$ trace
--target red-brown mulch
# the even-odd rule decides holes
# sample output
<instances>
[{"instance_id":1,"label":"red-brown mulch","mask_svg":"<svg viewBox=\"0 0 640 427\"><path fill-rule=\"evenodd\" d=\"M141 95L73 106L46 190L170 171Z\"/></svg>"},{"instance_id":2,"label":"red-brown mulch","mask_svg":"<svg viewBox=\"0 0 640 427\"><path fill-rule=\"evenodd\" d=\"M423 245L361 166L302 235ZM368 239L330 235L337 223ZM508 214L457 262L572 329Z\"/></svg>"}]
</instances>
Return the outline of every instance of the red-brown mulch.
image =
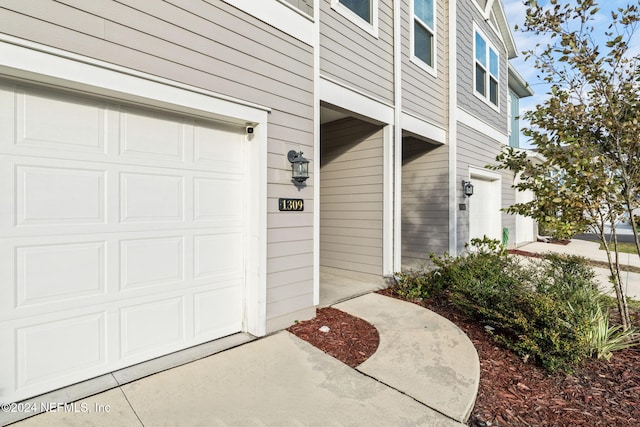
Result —
<instances>
[{"instance_id":1,"label":"red-brown mulch","mask_svg":"<svg viewBox=\"0 0 640 427\"><path fill-rule=\"evenodd\" d=\"M481 375L477 399L468 426L553 426L566 427L589 426L636 426L640 424L640 350L636 348L616 352L610 361L591 359L577 368L573 374L558 373L550 374L531 363L527 363L509 351L496 344L483 326L469 319L446 300L447 299L423 301L419 304L449 319L464 331L472 341L478 353L481 365ZM379 292L388 296L396 297L390 288ZM636 327L640 326L640 322L636 319Z\"/></svg>"},{"instance_id":2,"label":"red-brown mulch","mask_svg":"<svg viewBox=\"0 0 640 427\"><path fill-rule=\"evenodd\" d=\"M298 323L286 329L290 332L351 367L356 367L370 357L376 350L379 344L379 335L376 328L364 320L334 308L329 307L317 309L316 318ZM327 332L322 332L321 327L329 327Z\"/></svg>"},{"instance_id":3,"label":"red-brown mulch","mask_svg":"<svg viewBox=\"0 0 640 427\"><path fill-rule=\"evenodd\" d=\"M580 426L635 426L640 424L640 352L637 348L616 352L610 362L592 359L578 367L573 374L556 373L550 374L531 363L526 363L509 351L497 345L481 325L467 318L445 299L424 301L419 304L449 319L467 334L477 350L481 365L481 375L477 399L468 426L518 427L543 426L575 427ZM317 318L290 326L289 331L352 367L357 366L375 352L379 342L378 330L363 320L333 308L324 308L317 311ZM397 298L392 289L378 291L384 295ZM319 328L328 325L330 332L321 332ZM640 321L635 318L636 327L640 326Z\"/></svg>"},{"instance_id":4,"label":"red-brown mulch","mask_svg":"<svg viewBox=\"0 0 640 427\"><path fill-rule=\"evenodd\" d=\"M610 362L592 359L579 366L572 375L561 373L550 374L530 363L526 363L509 351L497 345L481 325L467 318L445 299L418 302L423 306L449 319L467 334L478 352L480 360L480 383L476 402L468 426L512 426L516 427L543 426L575 427L580 426L636 426L640 424L640 350L636 348L616 352ZM356 367L374 353L379 343L378 332L370 323L334 308L321 308L314 319L296 324L287 330L352 367ZM392 289L386 289L378 292L384 295L397 298ZM320 332L322 326L330 327L330 332ZM633 323L640 328L640 321L636 316Z\"/></svg>"}]
</instances>

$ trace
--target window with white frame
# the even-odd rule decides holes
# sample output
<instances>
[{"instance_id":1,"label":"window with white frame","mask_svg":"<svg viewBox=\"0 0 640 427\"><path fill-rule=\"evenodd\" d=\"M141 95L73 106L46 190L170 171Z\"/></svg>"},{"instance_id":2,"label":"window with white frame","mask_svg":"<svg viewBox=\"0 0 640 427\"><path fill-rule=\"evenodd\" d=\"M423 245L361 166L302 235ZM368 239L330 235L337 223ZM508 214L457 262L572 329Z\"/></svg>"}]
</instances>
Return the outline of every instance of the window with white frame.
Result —
<instances>
[{"instance_id":1,"label":"window with white frame","mask_svg":"<svg viewBox=\"0 0 640 427\"><path fill-rule=\"evenodd\" d=\"M478 31L475 31L475 41L474 45L475 55L475 67L474 71L475 93L488 101L497 107L499 96L499 54Z\"/></svg>"},{"instance_id":2,"label":"window with white frame","mask_svg":"<svg viewBox=\"0 0 640 427\"><path fill-rule=\"evenodd\" d=\"M350 10L355 14L367 22L367 23L372 24L372 0L338 0L338 3L341 4Z\"/></svg>"},{"instance_id":3,"label":"window with white frame","mask_svg":"<svg viewBox=\"0 0 640 427\"><path fill-rule=\"evenodd\" d=\"M331 0L331 7L358 26L378 38L378 12L377 8L378 4L378 0Z\"/></svg>"},{"instance_id":4,"label":"window with white frame","mask_svg":"<svg viewBox=\"0 0 640 427\"><path fill-rule=\"evenodd\" d=\"M435 64L435 0L412 0L413 29L413 56L421 61L428 66L433 68Z\"/></svg>"}]
</instances>

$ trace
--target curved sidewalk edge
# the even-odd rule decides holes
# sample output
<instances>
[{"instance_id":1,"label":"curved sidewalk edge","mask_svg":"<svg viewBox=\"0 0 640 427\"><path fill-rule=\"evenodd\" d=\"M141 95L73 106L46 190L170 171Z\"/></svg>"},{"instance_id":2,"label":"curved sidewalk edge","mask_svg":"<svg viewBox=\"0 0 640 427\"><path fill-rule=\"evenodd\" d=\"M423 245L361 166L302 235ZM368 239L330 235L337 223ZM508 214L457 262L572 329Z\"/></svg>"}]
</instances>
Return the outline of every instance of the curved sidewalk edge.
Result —
<instances>
[{"instance_id":1,"label":"curved sidewalk edge","mask_svg":"<svg viewBox=\"0 0 640 427\"><path fill-rule=\"evenodd\" d=\"M480 372L480 362L475 348L466 334L450 321L431 311L411 303L390 298L376 293L372 293L334 305L334 307L365 320L374 325L379 330L380 342L378 350L366 361L355 369L373 378L412 397L416 400L454 420L464 423L469 417L474 406L479 384Z\"/></svg>"}]
</instances>

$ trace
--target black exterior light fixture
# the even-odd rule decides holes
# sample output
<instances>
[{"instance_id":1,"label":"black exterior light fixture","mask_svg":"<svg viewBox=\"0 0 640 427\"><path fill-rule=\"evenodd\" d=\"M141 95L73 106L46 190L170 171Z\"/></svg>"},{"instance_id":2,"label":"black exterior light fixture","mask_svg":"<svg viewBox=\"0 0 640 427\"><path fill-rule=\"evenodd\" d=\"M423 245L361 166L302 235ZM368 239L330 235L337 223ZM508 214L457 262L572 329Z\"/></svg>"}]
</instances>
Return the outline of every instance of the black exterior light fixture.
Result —
<instances>
[{"instance_id":1,"label":"black exterior light fixture","mask_svg":"<svg viewBox=\"0 0 640 427\"><path fill-rule=\"evenodd\" d=\"M469 197L473 195L474 193L474 187L472 183L470 181L462 180L462 183L463 193L465 197Z\"/></svg>"},{"instance_id":2,"label":"black exterior light fixture","mask_svg":"<svg viewBox=\"0 0 640 427\"><path fill-rule=\"evenodd\" d=\"M309 178L309 172L308 170L309 160L303 157L301 151L297 152L292 150L287 153L287 159L291 162L292 168L292 179L296 181L297 183L302 184Z\"/></svg>"}]
</instances>

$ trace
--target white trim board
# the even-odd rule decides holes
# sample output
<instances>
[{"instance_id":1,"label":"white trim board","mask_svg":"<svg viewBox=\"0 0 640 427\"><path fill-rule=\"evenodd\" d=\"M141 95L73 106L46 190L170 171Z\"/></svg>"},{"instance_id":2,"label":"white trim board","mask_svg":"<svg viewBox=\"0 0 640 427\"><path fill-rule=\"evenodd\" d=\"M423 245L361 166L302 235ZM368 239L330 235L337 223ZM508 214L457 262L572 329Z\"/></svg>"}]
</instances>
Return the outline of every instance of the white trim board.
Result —
<instances>
[{"instance_id":1,"label":"white trim board","mask_svg":"<svg viewBox=\"0 0 640 427\"><path fill-rule=\"evenodd\" d=\"M401 112L401 128L411 133L434 141L443 144L447 143L447 134L446 130L409 114L405 112Z\"/></svg>"},{"instance_id":2,"label":"white trim board","mask_svg":"<svg viewBox=\"0 0 640 427\"><path fill-rule=\"evenodd\" d=\"M504 145L508 145L509 141L508 135L494 128L461 108L458 108L456 112L458 121L461 123L466 125L488 137L497 141Z\"/></svg>"},{"instance_id":3,"label":"white trim board","mask_svg":"<svg viewBox=\"0 0 640 427\"><path fill-rule=\"evenodd\" d=\"M251 142L246 153L246 168L252 173L247 177L250 205L246 207L250 225L247 234L247 250L244 327L245 331L257 336L266 335L266 247L267 225L266 217L267 183L267 140L268 108L232 100L226 97L109 64L6 36L0 36L0 76L38 84L44 84L114 99L128 101L169 111L196 115L205 118L238 124L251 123L255 128L254 133L248 137Z\"/></svg>"},{"instance_id":4,"label":"white trim board","mask_svg":"<svg viewBox=\"0 0 640 427\"><path fill-rule=\"evenodd\" d=\"M3 76L71 89L157 107L171 105L171 110L238 124L243 121L254 123L266 122L266 114L270 112L270 108L230 97L112 64L13 37L0 34L0 77Z\"/></svg>"},{"instance_id":5,"label":"white trim board","mask_svg":"<svg viewBox=\"0 0 640 427\"><path fill-rule=\"evenodd\" d=\"M378 9L379 9L378 0L370 0L371 14L371 18L372 22L367 22L351 10L345 5L341 4L340 0L331 0L331 8L355 25L368 33L377 39L379 34L378 25L379 16Z\"/></svg>"},{"instance_id":6,"label":"white trim board","mask_svg":"<svg viewBox=\"0 0 640 427\"><path fill-rule=\"evenodd\" d=\"M380 124L394 124L394 107L376 100L358 91L331 79L321 76L319 87L321 101L323 101L365 117L372 119Z\"/></svg>"},{"instance_id":7,"label":"white trim board","mask_svg":"<svg viewBox=\"0 0 640 427\"><path fill-rule=\"evenodd\" d=\"M287 34L311 46L314 46L315 34L314 18L307 15L300 11L296 11L293 6L288 6L276 0L222 0L225 2L237 8Z\"/></svg>"}]
</instances>

